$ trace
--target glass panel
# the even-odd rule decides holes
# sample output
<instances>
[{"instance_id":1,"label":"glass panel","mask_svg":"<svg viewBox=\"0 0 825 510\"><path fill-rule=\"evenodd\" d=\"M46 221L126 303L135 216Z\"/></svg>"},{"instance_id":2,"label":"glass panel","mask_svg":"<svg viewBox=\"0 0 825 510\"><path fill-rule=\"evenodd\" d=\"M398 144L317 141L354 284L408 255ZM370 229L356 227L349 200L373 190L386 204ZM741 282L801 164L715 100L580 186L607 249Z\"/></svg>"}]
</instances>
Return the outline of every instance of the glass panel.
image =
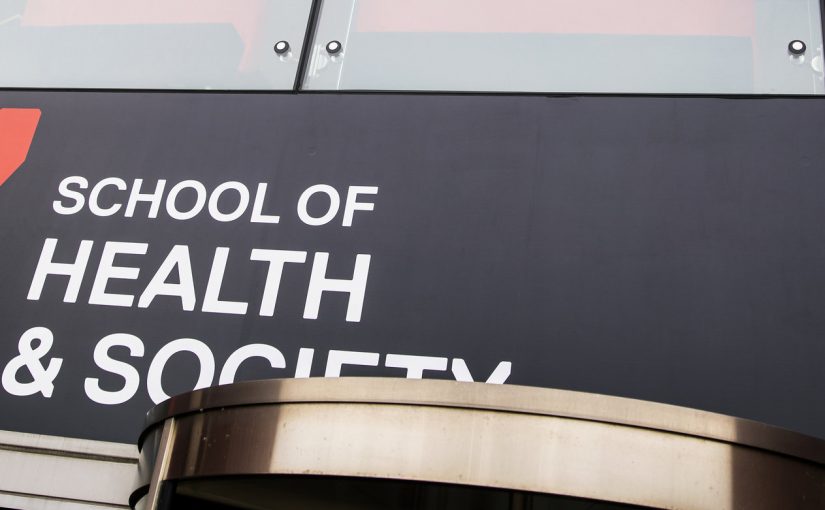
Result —
<instances>
[{"instance_id":1,"label":"glass panel","mask_svg":"<svg viewBox=\"0 0 825 510\"><path fill-rule=\"evenodd\" d=\"M822 28L818 0L338 0L324 0L304 88L316 90L390 90L631 93L823 94ZM788 45L795 40L804 42L804 51L795 56ZM340 53L326 46L331 41L341 42Z\"/></svg>"},{"instance_id":2,"label":"glass panel","mask_svg":"<svg viewBox=\"0 0 825 510\"><path fill-rule=\"evenodd\" d=\"M0 87L111 88L215 89L293 89L312 0L0 0ZM275 44L281 40L289 42L289 50L281 54L274 52Z\"/></svg>"}]
</instances>

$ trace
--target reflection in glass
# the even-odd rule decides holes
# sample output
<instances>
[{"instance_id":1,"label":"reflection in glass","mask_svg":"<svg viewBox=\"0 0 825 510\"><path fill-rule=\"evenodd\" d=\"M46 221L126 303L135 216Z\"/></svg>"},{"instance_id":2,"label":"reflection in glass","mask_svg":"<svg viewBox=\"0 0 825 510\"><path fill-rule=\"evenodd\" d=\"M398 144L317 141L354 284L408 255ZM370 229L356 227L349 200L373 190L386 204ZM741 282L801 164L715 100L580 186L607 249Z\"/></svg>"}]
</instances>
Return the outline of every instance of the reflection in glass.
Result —
<instances>
[{"instance_id":1,"label":"reflection in glass","mask_svg":"<svg viewBox=\"0 0 825 510\"><path fill-rule=\"evenodd\" d=\"M304 88L323 90L424 90L477 91L783 94L822 94L822 36L819 0L512 0L507 2L484 0L326 0L323 5ZM790 54L787 45L796 39L806 41L807 53L797 57ZM331 40L343 41L343 51L337 55L328 54L324 46Z\"/></svg>"},{"instance_id":2,"label":"reflection in glass","mask_svg":"<svg viewBox=\"0 0 825 510\"><path fill-rule=\"evenodd\" d=\"M9 87L240 89L289 89L293 87L312 0L3 0L0 4L0 86ZM280 39L290 42L291 51L283 55L276 54L272 48Z\"/></svg>"}]
</instances>

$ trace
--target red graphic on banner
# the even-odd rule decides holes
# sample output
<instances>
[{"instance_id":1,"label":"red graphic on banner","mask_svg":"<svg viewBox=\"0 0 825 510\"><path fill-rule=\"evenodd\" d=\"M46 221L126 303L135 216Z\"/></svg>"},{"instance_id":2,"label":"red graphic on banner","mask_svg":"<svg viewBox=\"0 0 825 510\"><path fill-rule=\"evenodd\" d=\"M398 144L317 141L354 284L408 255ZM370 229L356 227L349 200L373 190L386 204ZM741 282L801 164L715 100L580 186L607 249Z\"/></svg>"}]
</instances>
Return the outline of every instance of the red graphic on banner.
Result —
<instances>
[{"instance_id":1,"label":"red graphic on banner","mask_svg":"<svg viewBox=\"0 0 825 510\"><path fill-rule=\"evenodd\" d=\"M28 109L0 108L0 187L22 165L26 158L41 115L40 109Z\"/></svg>"}]
</instances>

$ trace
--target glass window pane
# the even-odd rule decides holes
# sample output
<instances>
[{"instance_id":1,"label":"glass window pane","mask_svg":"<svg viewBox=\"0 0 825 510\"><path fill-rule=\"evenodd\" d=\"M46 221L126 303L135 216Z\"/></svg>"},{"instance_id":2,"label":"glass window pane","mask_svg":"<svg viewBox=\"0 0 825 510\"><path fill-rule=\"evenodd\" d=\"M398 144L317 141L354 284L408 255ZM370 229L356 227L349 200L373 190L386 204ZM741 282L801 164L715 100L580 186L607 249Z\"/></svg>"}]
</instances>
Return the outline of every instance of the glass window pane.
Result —
<instances>
[{"instance_id":1,"label":"glass window pane","mask_svg":"<svg viewBox=\"0 0 825 510\"><path fill-rule=\"evenodd\" d=\"M304 88L318 90L390 90L631 93L823 94L822 27L818 0L507 0L324 0ZM804 52L795 56L788 46L794 40L804 41ZM339 41L343 47L337 55L326 47L330 41Z\"/></svg>"},{"instance_id":2,"label":"glass window pane","mask_svg":"<svg viewBox=\"0 0 825 510\"><path fill-rule=\"evenodd\" d=\"M293 88L312 0L0 0L0 87L112 88L213 89L289 89ZM274 51L275 43L283 40L289 43L290 49L280 55Z\"/></svg>"}]
</instances>

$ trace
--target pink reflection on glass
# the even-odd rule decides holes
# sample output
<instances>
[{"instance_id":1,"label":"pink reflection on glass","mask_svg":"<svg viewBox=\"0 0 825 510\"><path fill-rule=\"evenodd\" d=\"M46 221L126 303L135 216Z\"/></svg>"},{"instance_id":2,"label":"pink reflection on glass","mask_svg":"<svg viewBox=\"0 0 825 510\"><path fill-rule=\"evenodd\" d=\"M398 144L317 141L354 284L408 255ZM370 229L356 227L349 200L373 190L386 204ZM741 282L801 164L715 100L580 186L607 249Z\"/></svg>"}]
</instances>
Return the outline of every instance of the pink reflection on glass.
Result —
<instances>
[{"instance_id":1,"label":"pink reflection on glass","mask_svg":"<svg viewBox=\"0 0 825 510\"><path fill-rule=\"evenodd\" d=\"M251 64L252 49L261 43L259 29L267 0L50 0L28 0L20 24L26 26L126 25L197 24L231 24L244 44L244 54L240 69L243 69Z\"/></svg>"},{"instance_id":2,"label":"pink reflection on glass","mask_svg":"<svg viewBox=\"0 0 825 510\"><path fill-rule=\"evenodd\" d=\"M364 32L462 32L485 33L547 33L572 34L752 36L755 27L754 0L473 0L358 0L357 30Z\"/></svg>"}]
</instances>

